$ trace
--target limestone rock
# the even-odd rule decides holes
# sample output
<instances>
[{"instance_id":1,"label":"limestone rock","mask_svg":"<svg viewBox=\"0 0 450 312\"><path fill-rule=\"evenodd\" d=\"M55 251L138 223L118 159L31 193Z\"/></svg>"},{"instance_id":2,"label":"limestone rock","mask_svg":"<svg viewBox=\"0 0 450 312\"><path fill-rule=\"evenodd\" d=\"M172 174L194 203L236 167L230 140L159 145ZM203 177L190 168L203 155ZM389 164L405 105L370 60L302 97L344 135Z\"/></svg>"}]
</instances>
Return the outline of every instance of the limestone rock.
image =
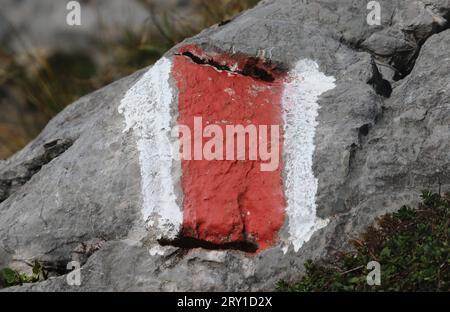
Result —
<instances>
[{"instance_id":1,"label":"limestone rock","mask_svg":"<svg viewBox=\"0 0 450 312\"><path fill-rule=\"evenodd\" d=\"M365 24L366 7L350 0L315 2L285 0L265 1L226 24L214 26L176 46L165 55L165 60L173 61L185 46L195 46L212 55L240 55L268 60L292 74L298 65L303 78L320 77L311 85L299 84L311 91L325 81L335 84L313 96L301 94L312 110L317 96L317 114L312 122L316 123L313 144L310 181L304 199L311 195L315 211L313 223L297 224L295 217L305 202L292 203L287 200L287 221L279 232L280 241L257 253L232 249L218 250L158 244L160 234L158 224L148 225L153 218L150 212L146 217L144 192L164 192L171 186L145 183L159 174L153 167L165 155L139 144L153 142L154 129L168 130L165 124L147 124L144 117L165 114L176 118L177 93L164 106L165 95L154 91L163 83L145 69L78 100L53 119L35 141L0 166L0 267L26 268L25 262L37 260L58 271L63 270L75 253L86 251L86 257L80 257L82 286L68 286L65 275L11 289L19 291L61 290L66 291L114 290L164 291L181 290L271 290L279 279L294 280L301 276L305 260L325 256L337 249L345 248L346 241L372 222L379 215L417 201L420 190L427 189L448 191L450 187L450 80L449 59L450 33L447 20L450 9L449 1L422 1L432 18L423 18L410 8L410 1L381 1L382 21L380 27ZM366 82L372 77L371 54L375 56L380 71L393 87L390 97L381 96ZM119 109L132 87L145 92L135 99L150 110L136 111L138 118L126 128L128 109ZM294 135L285 147L286 158L295 148L307 146L296 142ZM153 162L144 163L154 175L142 177L142 155L148 155ZM308 238L297 245L288 243L293 234ZM178 206L182 196L174 183L173 203ZM177 91L172 73L167 71L169 87ZM179 179L179 172L169 169L170 178ZM197 60L205 63L197 66L211 66L211 61L205 58ZM415 25L410 32L403 30L405 25ZM389 78L385 68L397 73ZM318 71L301 72L305 68L314 68ZM285 192L290 186L284 176ZM240 74L257 75L241 70ZM305 136L298 142L309 142Z\"/></svg>"}]
</instances>

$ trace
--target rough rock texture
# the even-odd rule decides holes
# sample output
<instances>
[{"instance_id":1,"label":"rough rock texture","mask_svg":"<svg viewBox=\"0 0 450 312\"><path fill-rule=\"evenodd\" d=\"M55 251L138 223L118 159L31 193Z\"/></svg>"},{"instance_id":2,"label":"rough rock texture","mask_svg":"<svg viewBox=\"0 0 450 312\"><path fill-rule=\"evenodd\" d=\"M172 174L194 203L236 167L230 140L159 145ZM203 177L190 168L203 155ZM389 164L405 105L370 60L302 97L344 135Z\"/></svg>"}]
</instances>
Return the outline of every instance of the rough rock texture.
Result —
<instances>
[{"instance_id":1,"label":"rough rock texture","mask_svg":"<svg viewBox=\"0 0 450 312\"><path fill-rule=\"evenodd\" d=\"M382 15L381 27L366 25L366 6L359 1L342 0L314 1L262 1L256 8L221 26L215 26L184 42L198 45L206 51L217 50L263 56L290 68L301 58L316 60L322 72L336 77L336 87L321 96L315 142L314 171L318 179L317 212L320 217L330 219L330 223L319 231L297 252L291 249L284 255L279 245L254 255L238 251L189 250L173 247L160 248L153 233L145 229L141 214L141 196L138 154L133 131L124 132L123 118L117 109L125 93L142 75L141 71L77 101L52 120L40 136L8 161L0 163L0 265L24 269L26 262L36 259L45 263L56 272L61 272L75 254L82 260L82 286L68 286L64 275L43 282L16 287L10 290L81 290L270 290L279 279L293 280L301 276L305 259L321 257L345 246L346 240L373 221L376 216L417 201L421 189L450 190L450 36L449 23L450 1L381 1ZM375 59L382 76L393 88L389 98L374 92L381 79L371 65L371 54ZM179 47L175 47L165 55L171 58Z\"/></svg>"}]
</instances>

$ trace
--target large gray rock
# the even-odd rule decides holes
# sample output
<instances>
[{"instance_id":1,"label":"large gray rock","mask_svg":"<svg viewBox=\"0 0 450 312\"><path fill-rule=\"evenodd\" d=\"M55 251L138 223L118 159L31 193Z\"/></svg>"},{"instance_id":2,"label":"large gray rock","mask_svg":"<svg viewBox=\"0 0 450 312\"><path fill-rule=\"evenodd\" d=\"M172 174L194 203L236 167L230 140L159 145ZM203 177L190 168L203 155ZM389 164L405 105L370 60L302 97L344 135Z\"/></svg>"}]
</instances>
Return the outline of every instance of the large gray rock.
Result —
<instances>
[{"instance_id":1,"label":"large gray rock","mask_svg":"<svg viewBox=\"0 0 450 312\"><path fill-rule=\"evenodd\" d=\"M450 189L450 43L447 19L450 11L450 1L381 1L382 19L380 27L366 24L366 7L359 1L342 0L317 2L284 0L263 2L225 25L215 26L184 42L167 53L170 59L182 44L195 43L206 51L224 51L265 56L290 68L300 59L312 59L318 63L322 72L336 79L336 87L319 98L313 170L318 179L317 216L330 219L328 225L319 230L296 253L291 247L285 254L279 245L254 255L232 250L183 249L174 247L158 247L155 232L146 228L141 213L142 201L140 168L135 131L124 131L124 118L117 110L127 90L141 78L144 71L138 72L77 101L52 120L38 138L10 159L0 164L0 255L0 265L23 269L33 260L40 260L56 273L63 272L67 263L73 259L81 261L82 286L68 286L65 276L57 276L43 282L16 287L10 290L61 290L65 291L114 290L165 291L182 290L271 290L279 279L292 280L302 275L305 259L322 257L346 246L346 241L369 224L379 215L416 202L421 189ZM371 54L376 56L380 71L392 87L391 97L385 97L375 93L378 82L367 84L372 75Z\"/></svg>"}]
</instances>

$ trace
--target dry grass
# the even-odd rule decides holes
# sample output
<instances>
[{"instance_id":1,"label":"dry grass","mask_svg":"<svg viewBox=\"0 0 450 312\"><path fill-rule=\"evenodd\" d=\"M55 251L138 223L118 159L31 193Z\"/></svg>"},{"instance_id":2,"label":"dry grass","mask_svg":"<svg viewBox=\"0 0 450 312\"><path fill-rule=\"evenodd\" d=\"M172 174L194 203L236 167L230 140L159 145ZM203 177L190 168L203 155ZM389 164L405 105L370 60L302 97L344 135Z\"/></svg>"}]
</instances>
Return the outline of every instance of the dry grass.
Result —
<instances>
[{"instance_id":1,"label":"dry grass","mask_svg":"<svg viewBox=\"0 0 450 312\"><path fill-rule=\"evenodd\" d=\"M140 0L148 10L150 18L148 23L138 31L123 29L120 40L105 40L93 49L106 61L98 65L91 56L93 52L83 50L67 52L55 51L50 55L25 46L22 55L17 55L9 50L7 41L0 44L0 159L6 158L21 148L38 134L50 119L66 106L81 96L153 63L175 44L211 25L231 18L238 13L255 5L258 0L194 0L192 10L195 14L188 19L173 12L156 12L149 0ZM22 34L16 31L11 35L23 41Z\"/></svg>"}]
</instances>

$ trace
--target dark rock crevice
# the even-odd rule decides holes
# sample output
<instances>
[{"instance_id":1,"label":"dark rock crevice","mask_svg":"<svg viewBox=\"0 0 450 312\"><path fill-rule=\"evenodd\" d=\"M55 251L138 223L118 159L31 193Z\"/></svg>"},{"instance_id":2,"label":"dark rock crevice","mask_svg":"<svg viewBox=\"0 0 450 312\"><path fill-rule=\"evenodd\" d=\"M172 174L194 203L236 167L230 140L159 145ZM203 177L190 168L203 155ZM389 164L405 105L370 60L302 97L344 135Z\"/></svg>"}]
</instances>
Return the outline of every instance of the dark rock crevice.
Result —
<instances>
[{"instance_id":1,"label":"dark rock crevice","mask_svg":"<svg viewBox=\"0 0 450 312\"><path fill-rule=\"evenodd\" d=\"M369 133L371 126L370 124L363 124L358 130L358 138L360 142L362 141L363 137L366 137Z\"/></svg>"},{"instance_id":2,"label":"dark rock crevice","mask_svg":"<svg viewBox=\"0 0 450 312\"><path fill-rule=\"evenodd\" d=\"M17 166L16 168L0 173L0 203L7 199L7 198L19 188L29 181L34 175L40 171L42 167L50 162L62 154L70 148L75 141L71 139L59 139L44 144L43 147L44 151L39 155Z\"/></svg>"},{"instance_id":3,"label":"dark rock crevice","mask_svg":"<svg viewBox=\"0 0 450 312\"><path fill-rule=\"evenodd\" d=\"M341 32L338 41L353 51L362 52L366 52L388 64L394 71L393 81L400 81L409 75L414 68L417 59L420 53L422 47L429 38L434 35L450 29L450 11L448 10L437 14L441 19L441 21L434 21L429 25L430 29L425 29L426 26L421 24L405 26L393 25L392 21L394 17L391 17L391 21L387 28L379 31L378 34L388 30L398 30L402 35L402 39L396 38L405 42L405 46L393 48L395 51L389 53L385 53L375 46L370 46L365 42L370 38L360 38L357 40L351 41L345 38Z\"/></svg>"},{"instance_id":4,"label":"dark rock crevice","mask_svg":"<svg viewBox=\"0 0 450 312\"><path fill-rule=\"evenodd\" d=\"M443 19L445 19L446 23L442 25L435 23L432 28L432 29L427 35L422 38L417 38L417 35L413 31L409 33L408 31L404 30L406 36L412 37L412 40L416 42L416 48L412 50L408 51L400 51L391 56L391 63L393 67L397 69L396 73L393 78L395 82L403 79L410 74L414 67L417 59L420 53L422 47L429 38L433 35L437 34L446 30L450 29L450 10L443 15Z\"/></svg>"},{"instance_id":5,"label":"dark rock crevice","mask_svg":"<svg viewBox=\"0 0 450 312\"><path fill-rule=\"evenodd\" d=\"M161 246L172 246L184 249L188 249L201 248L209 250L235 250L253 253L257 251L258 247L256 243L248 241L243 241L226 243L220 244L212 243L207 241L189 237L181 236L173 240L165 239L159 239L158 242Z\"/></svg>"},{"instance_id":6,"label":"dark rock crevice","mask_svg":"<svg viewBox=\"0 0 450 312\"><path fill-rule=\"evenodd\" d=\"M372 56L371 60L372 76L367 82L369 84L373 87L376 93L386 98L389 98L392 92L392 88L390 83L388 80L384 79L375 62L374 58Z\"/></svg>"},{"instance_id":7,"label":"dark rock crevice","mask_svg":"<svg viewBox=\"0 0 450 312\"><path fill-rule=\"evenodd\" d=\"M180 54L175 55L182 55L188 58L195 63L201 65L207 65L211 66L220 71L225 71L251 77L255 79L264 81L269 82L273 82L275 79L274 75L267 70L262 67L257 65L260 63L260 59L256 57L247 57L244 65L242 69L232 69L230 66L222 64L218 62L212 58L204 58L200 57L189 51L187 51Z\"/></svg>"}]
</instances>

